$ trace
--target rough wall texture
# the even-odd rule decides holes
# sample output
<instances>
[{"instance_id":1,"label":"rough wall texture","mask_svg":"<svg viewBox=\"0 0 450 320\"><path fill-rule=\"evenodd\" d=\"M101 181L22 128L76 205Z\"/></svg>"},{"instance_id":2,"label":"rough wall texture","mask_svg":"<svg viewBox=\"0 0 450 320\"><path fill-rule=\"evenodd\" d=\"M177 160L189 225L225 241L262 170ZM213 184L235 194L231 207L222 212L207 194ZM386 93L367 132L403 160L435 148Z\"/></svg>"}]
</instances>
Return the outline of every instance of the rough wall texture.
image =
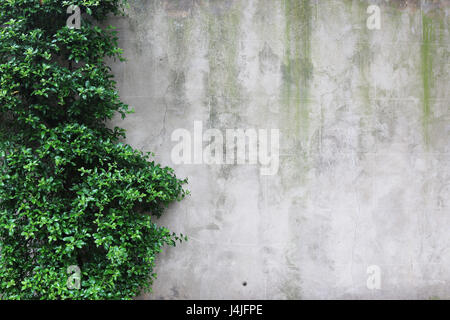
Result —
<instances>
[{"instance_id":1,"label":"rough wall texture","mask_svg":"<svg viewBox=\"0 0 450 320\"><path fill-rule=\"evenodd\" d=\"M167 249L159 258L154 293L140 296L147 299L189 299L255 298L259 299L408 298L450 298L450 140L449 1L270 0L131 0L127 16L109 21L120 29L120 43L128 63L111 63L122 99L136 110L126 120L113 121L128 130L127 142L142 150L155 152L157 161L175 168L178 176L189 178L190 197L171 208L160 221L174 230L189 235L190 241L176 248ZM193 133L194 121L201 121L205 128L280 129L279 170L273 175L260 175L259 164L175 164L170 156L175 144L170 135L181 127ZM381 10L381 29L369 30L366 24L369 4L377 4ZM373 285L371 265L381 283Z\"/></svg>"}]
</instances>

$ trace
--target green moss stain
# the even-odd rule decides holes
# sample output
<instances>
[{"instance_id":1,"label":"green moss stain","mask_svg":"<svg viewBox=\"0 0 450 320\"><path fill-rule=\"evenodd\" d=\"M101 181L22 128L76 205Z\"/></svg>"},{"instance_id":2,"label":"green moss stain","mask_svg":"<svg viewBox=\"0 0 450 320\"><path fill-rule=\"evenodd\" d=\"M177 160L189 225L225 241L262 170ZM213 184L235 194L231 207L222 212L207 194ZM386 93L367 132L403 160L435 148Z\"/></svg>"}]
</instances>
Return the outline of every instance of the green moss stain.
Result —
<instances>
[{"instance_id":1,"label":"green moss stain","mask_svg":"<svg viewBox=\"0 0 450 320\"><path fill-rule=\"evenodd\" d=\"M239 41L238 37L241 32L241 18L242 12L238 4L235 7L222 9L218 11L211 7L203 12L203 17L207 27L208 50L207 55L209 70L206 80L206 102L210 109L210 120L213 125L220 127L218 115L224 113L231 117L236 122L239 118L239 111L242 107L243 103L242 98L242 88L238 80L239 74L239 67L238 63L239 51ZM212 6L217 2L211 2Z\"/></svg>"},{"instance_id":2,"label":"green moss stain","mask_svg":"<svg viewBox=\"0 0 450 320\"><path fill-rule=\"evenodd\" d=\"M283 103L286 107L286 111L290 121L295 120L295 125L296 133L308 132L308 105L310 86L310 81L312 77L311 42L311 35L312 31L311 20L312 10L310 1L306 0L283 0L285 15L285 54L282 68L283 76L283 87L282 91Z\"/></svg>"},{"instance_id":3,"label":"green moss stain","mask_svg":"<svg viewBox=\"0 0 450 320\"><path fill-rule=\"evenodd\" d=\"M352 58L354 66L357 66L357 70L355 70L355 76L358 79L355 94L355 102L358 107L355 111L360 118L358 125L359 134L358 135L358 151L364 152L366 147L365 140L368 131L372 130L371 120L372 118L372 103L371 92L373 89L370 79L371 65L372 61L371 50L371 44L373 32L366 27L367 11L367 4L363 2L354 3L354 8L350 8L351 18L353 25L353 30L355 30L357 34L357 40L356 49Z\"/></svg>"},{"instance_id":4,"label":"green moss stain","mask_svg":"<svg viewBox=\"0 0 450 320\"><path fill-rule=\"evenodd\" d=\"M367 116L370 111L371 101L370 97L371 85L369 78L370 74L371 58L371 50L370 46L371 38L373 31L370 31L366 26L366 21L367 15L366 11L368 6L360 2L357 9L357 21L355 21L355 25L362 25L363 27L359 28L358 40L356 58L357 56L357 62L359 73L359 92L360 98L364 112Z\"/></svg>"},{"instance_id":5,"label":"green moss stain","mask_svg":"<svg viewBox=\"0 0 450 320\"><path fill-rule=\"evenodd\" d=\"M172 72L177 73L184 72L185 66L189 61L190 53L190 45L192 33L193 24L193 20L190 18L178 18L168 17L168 57L170 65Z\"/></svg>"},{"instance_id":6,"label":"green moss stain","mask_svg":"<svg viewBox=\"0 0 450 320\"><path fill-rule=\"evenodd\" d=\"M441 17L439 20L439 42L441 47L445 46L445 36L444 38L445 30L445 26L444 19Z\"/></svg>"},{"instance_id":7,"label":"green moss stain","mask_svg":"<svg viewBox=\"0 0 450 320\"><path fill-rule=\"evenodd\" d=\"M422 33L421 56L421 74L423 90L423 119L424 135L425 143L428 144L429 140L429 123L431 112L431 101L430 103L431 95L432 79L433 73L432 48L434 39L434 35L433 24L432 19L426 15L427 14L422 13Z\"/></svg>"},{"instance_id":8,"label":"green moss stain","mask_svg":"<svg viewBox=\"0 0 450 320\"><path fill-rule=\"evenodd\" d=\"M169 39L168 44L174 46L177 51L178 55L182 55L182 60L188 54L191 37L192 30L193 26L193 19L189 18L178 18L168 17L168 25Z\"/></svg>"}]
</instances>

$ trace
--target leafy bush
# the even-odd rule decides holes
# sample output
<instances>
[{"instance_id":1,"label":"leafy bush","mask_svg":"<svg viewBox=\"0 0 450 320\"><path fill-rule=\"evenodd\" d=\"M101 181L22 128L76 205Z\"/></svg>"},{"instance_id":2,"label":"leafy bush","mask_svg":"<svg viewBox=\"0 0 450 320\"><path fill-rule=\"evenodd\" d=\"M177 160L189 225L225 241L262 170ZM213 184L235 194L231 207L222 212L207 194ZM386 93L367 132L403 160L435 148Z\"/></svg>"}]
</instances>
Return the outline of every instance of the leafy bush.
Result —
<instances>
[{"instance_id":1,"label":"leafy bush","mask_svg":"<svg viewBox=\"0 0 450 320\"><path fill-rule=\"evenodd\" d=\"M183 238L155 224L154 217L159 217L168 204L186 196L182 185L187 181L178 179L171 168L163 167L150 160L152 155L133 150L130 146L120 142L125 136L124 130L118 127L111 129L104 124L118 111L123 117L128 113L128 106L120 101L113 78L105 61L106 56L122 60L115 30L97 26L110 14L120 14L124 0L0 0L0 193L0 294L3 299L130 299L151 286L155 256L165 244L172 245ZM81 29L71 29L66 25L68 5L79 5L83 14ZM81 285L79 289L67 285L69 265L81 268Z\"/></svg>"}]
</instances>

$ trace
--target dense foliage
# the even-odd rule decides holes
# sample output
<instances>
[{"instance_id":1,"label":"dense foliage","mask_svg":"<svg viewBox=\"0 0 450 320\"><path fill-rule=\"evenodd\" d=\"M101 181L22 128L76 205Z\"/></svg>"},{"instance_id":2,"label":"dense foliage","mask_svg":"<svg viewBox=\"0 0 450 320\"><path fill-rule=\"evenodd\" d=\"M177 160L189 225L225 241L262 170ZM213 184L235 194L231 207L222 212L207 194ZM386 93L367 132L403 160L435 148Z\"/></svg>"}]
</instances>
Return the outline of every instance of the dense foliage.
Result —
<instances>
[{"instance_id":1,"label":"dense foliage","mask_svg":"<svg viewBox=\"0 0 450 320\"><path fill-rule=\"evenodd\" d=\"M168 204L186 196L182 185L187 181L178 179L171 168L163 167L151 160L151 154L144 154L121 142L126 133L120 128L109 128L105 123L117 112L125 116L129 108L119 100L112 74L105 62L106 56L122 60L115 30L111 28L102 28L98 25L109 14L120 14L124 0L0 0L0 251L0 296L4 299L131 299L143 289L149 289L155 275L153 269L155 256L165 244L172 245L183 238L155 224L154 217L159 217ZM69 28L65 23L68 18L67 9L68 5L78 5L83 15L80 29ZM81 285L79 289L68 286L68 266L78 266L81 270Z\"/></svg>"}]
</instances>

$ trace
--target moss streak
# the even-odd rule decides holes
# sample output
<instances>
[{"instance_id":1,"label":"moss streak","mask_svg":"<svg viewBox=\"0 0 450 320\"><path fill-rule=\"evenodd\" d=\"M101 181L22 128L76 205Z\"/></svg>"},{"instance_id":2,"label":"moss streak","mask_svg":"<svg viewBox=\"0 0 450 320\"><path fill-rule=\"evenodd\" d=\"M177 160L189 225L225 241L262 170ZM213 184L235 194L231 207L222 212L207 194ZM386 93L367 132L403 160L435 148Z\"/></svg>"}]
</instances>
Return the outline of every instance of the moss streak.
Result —
<instances>
[{"instance_id":1,"label":"moss streak","mask_svg":"<svg viewBox=\"0 0 450 320\"><path fill-rule=\"evenodd\" d=\"M311 46L311 35L312 31L311 24L311 6L309 0L284 0L285 16L286 21L285 32L285 52L283 74L284 79L283 90L283 101L287 108L288 115L296 120L296 129L298 132L300 126L303 132L307 132L308 126L308 105L310 82L312 75Z\"/></svg>"},{"instance_id":2,"label":"moss streak","mask_svg":"<svg viewBox=\"0 0 450 320\"><path fill-rule=\"evenodd\" d=\"M213 123L217 121L217 115L222 112L237 114L240 107L242 107L241 101L242 91L238 81L239 69L237 62L239 49L238 46L238 36L240 32L240 24L241 15L240 8L234 8L228 10L221 15L217 15L211 12L206 13L206 18L208 30L208 54L209 74L207 82L207 97L211 110L210 119Z\"/></svg>"},{"instance_id":3,"label":"moss streak","mask_svg":"<svg viewBox=\"0 0 450 320\"><path fill-rule=\"evenodd\" d=\"M422 14L422 34L421 57L421 73L423 89L423 123L424 129L425 143L428 144L429 140L429 135L428 128L431 111L430 94L430 89L432 85L432 55L431 51L432 47L432 43L434 39L434 33L433 28L432 19L424 14Z\"/></svg>"}]
</instances>

